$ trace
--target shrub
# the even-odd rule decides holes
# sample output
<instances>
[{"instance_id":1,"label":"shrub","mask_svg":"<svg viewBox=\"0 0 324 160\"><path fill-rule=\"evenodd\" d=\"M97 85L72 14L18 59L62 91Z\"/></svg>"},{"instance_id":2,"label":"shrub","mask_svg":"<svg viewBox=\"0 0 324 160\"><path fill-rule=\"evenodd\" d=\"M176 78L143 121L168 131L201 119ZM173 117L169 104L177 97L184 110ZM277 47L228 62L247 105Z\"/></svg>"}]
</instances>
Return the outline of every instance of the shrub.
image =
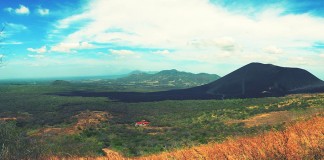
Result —
<instances>
[{"instance_id":1,"label":"shrub","mask_svg":"<svg viewBox=\"0 0 324 160\"><path fill-rule=\"evenodd\" d=\"M28 138L26 134L27 133L23 131L17 127L15 122L0 122L0 157L2 160L21 159L21 160L28 159L41 159L43 150L42 150L40 146L36 141L35 139Z\"/></svg>"}]
</instances>

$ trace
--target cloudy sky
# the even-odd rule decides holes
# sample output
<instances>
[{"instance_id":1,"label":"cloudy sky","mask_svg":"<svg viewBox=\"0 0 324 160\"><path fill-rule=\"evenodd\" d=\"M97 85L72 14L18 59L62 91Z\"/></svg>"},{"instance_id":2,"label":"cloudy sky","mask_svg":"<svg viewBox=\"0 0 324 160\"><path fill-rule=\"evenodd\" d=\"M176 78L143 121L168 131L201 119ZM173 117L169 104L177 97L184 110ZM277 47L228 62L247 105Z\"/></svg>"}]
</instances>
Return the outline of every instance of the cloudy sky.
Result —
<instances>
[{"instance_id":1,"label":"cloudy sky","mask_svg":"<svg viewBox=\"0 0 324 160\"><path fill-rule=\"evenodd\" d=\"M0 24L4 29L1 34L0 55L4 63L0 68L0 79L17 78L78 76L91 75L108 75L121 74L134 70L155 71L167 69L177 69L182 71L215 73L220 75L224 75L250 62L260 62L292 67L305 68L320 78L324 80L324 0L310 0L273 0L255 1L242 0L238 1L228 0L71 0L1 0L0 7Z\"/></svg>"}]
</instances>

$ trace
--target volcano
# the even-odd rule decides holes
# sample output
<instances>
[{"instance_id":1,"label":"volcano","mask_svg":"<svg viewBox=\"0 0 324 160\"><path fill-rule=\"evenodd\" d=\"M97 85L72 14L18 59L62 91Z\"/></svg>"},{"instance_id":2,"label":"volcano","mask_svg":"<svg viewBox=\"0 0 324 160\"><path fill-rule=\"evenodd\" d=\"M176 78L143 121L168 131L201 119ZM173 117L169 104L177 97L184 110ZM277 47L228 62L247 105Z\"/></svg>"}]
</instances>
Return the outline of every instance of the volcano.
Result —
<instances>
[{"instance_id":1,"label":"volcano","mask_svg":"<svg viewBox=\"0 0 324 160\"><path fill-rule=\"evenodd\" d=\"M225 98L252 98L270 96L281 96L292 93L304 93L311 92L324 86L324 82L309 72L303 69L295 68L290 68L277 66L270 64L255 63L251 63L247 65L240 68L225 76L220 79L206 85L195 88L196 89L204 92L211 95L220 95Z\"/></svg>"}]
</instances>

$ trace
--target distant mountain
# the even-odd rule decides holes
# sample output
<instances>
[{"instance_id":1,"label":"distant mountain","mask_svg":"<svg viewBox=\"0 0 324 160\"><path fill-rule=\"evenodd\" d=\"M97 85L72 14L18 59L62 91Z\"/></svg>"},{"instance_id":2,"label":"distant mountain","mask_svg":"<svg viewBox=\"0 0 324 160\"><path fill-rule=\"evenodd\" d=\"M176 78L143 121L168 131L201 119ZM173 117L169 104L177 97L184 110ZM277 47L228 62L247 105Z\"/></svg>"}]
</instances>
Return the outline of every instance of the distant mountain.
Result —
<instances>
[{"instance_id":1,"label":"distant mountain","mask_svg":"<svg viewBox=\"0 0 324 160\"><path fill-rule=\"evenodd\" d=\"M178 100L201 99L217 99L240 98L253 98L277 96L283 96L288 94L307 93L324 93L324 82L313 75L309 72L303 69L282 67L269 64L255 63L251 63L244 66L213 82L200 86L191 88L156 92L143 93L131 92L74 92L61 95L75 96L108 97L111 99L127 102L159 101L164 100ZM170 75L177 72L172 70L170 71L165 71ZM161 74L160 71L157 75Z\"/></svg>"},{"instance_id":2,"label":"distant mountain","mask_svg":"<svg viewBox=\"0 0 324 160\"><path fill-rule=\"evenodd\" d=\"M187 72L183 72L173 69L171 70L165 70L155 73L150 72L134 71L129 74L129 76L123 77L118 79L117 78L115 82L120 84L137 85L157 87L168 87L183 88L187 88L191 87L198 86L209 83L216 80L220 78L218 75L214 74L209 74L203 73L195 74Z\"/></svg>"},{"instance_id":3,"label":"distant mountain","mask_svg":"<svg viewBox=\"0 0 324 160\"><path fill-rule=\"evenodd\" d=\"M135 70L131 72L126 75L139 74L145 73L148 74L155 74L159 72L157 71L143 71L139 70ZM121 78L122 78L122 77L121 76Z\"/></svg>"},{"instance_id":4,"label":"distant mountain","mask_svg":"<svg viewBox=\"0 0 324 160\"><path fill-rule=\"evenodd\" d=\"M61 86L66 85L70 85L72 84L68 81L62 80L56 80L52 82L52 85Z\"/></svg>"}]
</instances>

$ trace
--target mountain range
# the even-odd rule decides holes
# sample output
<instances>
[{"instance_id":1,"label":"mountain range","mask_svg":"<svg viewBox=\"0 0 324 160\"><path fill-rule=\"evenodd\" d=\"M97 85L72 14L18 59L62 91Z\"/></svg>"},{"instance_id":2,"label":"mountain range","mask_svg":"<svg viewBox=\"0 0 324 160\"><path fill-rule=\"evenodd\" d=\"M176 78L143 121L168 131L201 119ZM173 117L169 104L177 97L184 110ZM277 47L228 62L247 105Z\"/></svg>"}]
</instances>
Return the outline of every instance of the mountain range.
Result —
<instances>
[{"instance_id":1,"label":"mountain range","mask_svg":"<svg viewBox=\"0 0 324 160\"><path fill-rule=\"evenodd\" d=\"M130 102L155 101L168 100L178 100L201 99L217 99L240 98L245 98L274 97L283 96L288 94L305 93L313 93L324 92L324 82L304 69L283 67L270 64L254 63L250 63L230 73L225 76L207 84L191 88L156 92L143 93L133 92L77 92L63 93L59 95L78 96L87 96L94 97L98 96L103 97L108 97L119 101Z\"/></svg>"},{"instance_id":2,"label":"mountain range","mask_svg":"<svg viewBox=\"0 0 324 160\"><path fill-rule=\"evenodd\" d=\"M171 70L165 70L158 72L149 72L135 71L131 72L128 76L116 79L111 81L112 83L117 84L131 85L138 86L162 87L184 88L188 88L192 87L199 86L212 82L220 78L221 77L215 74L211 74L203 73L195 74L187 72L183 72L173 69Z\"/></svg>"}]
</instances>

